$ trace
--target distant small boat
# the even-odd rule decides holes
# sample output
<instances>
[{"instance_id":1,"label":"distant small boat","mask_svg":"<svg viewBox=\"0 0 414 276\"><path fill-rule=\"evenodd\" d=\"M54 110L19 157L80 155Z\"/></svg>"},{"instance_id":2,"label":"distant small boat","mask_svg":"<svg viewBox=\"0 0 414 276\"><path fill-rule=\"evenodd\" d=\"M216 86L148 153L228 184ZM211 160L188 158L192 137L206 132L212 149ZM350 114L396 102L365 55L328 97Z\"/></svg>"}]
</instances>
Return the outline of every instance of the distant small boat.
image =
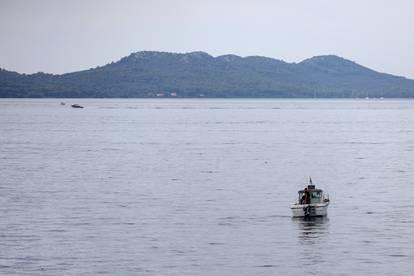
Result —
<instances>
[{"instance_id":1,"label":"distant small boat","mask_svg":"<svg viewBox=\"0 0 414 276\"><path fill-rule=\"evenodd\" d=\"M84 107L78 104L72 104L71 107L74 108L84 108Z\"/></svg>"},{"instance_id":2,"label":"distant small boat","mask_svg":"<svg viewBox=\"0 0 414 276\"><path fill-rule=\"evenodd\" d=\"M314 188L316 186L312 184L312 180L310 178L310 183L305 189L298 191L298 198L297 202L291 205L292 215L294 217L311 217L326 216L330 200L328 195L323 193L323 190Z\"/></svg>"},{"instance_id":3,"label":"distant small boat","mask_svg":"<svg viewBox=\"0 0 414 276\"><path fill-rule=\"evenodd\" d=\"M66 103L65 102L61 102L60 105L66 105Z\"/></svg>"}]
</instances>

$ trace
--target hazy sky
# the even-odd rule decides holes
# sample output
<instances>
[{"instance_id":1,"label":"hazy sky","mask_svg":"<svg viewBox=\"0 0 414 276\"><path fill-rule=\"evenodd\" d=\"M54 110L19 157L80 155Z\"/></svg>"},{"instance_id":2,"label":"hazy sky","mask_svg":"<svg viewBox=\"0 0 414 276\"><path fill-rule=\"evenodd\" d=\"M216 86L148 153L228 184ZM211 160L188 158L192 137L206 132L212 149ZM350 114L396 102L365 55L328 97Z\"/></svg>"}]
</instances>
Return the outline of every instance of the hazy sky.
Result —
<instances>
[{"instance_id":1,"label":"hazy sky","mask_svg":"<svg viewBox=\"0 0 414 276\"><path fill-rule=\"evenodd\" d=\"M40 72L61 73L86 69L118 60L132 52L147 50L178 52L205 51L215 56L232 53L243 56L259 55L277 58L290 62L297 62L315 55L334 54L350 59L378 71L414 78L414 0L288 0L284 1L272 0L163 0L121 0L115 1L93 0L0 0L0 68L27 73Z\"/></svg>"}]
</instances>

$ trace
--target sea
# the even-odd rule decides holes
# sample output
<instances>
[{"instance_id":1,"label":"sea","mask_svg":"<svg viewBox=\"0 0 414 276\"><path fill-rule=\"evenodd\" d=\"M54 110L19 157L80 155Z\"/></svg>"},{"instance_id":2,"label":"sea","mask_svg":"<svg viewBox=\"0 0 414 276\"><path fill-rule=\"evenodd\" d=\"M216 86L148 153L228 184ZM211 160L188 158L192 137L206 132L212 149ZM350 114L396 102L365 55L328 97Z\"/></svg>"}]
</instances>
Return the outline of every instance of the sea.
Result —
<instances>
[{"instance_id":1,"label":"sea","mask_svg":"<svg viewBox=\"0 0 414 276\"><path fill-rule=\"evenodd\" d=\"M305 275L414 275L414 100L362 99L342 100L294 99L0 99L0 275ZM297 200L297 192L309 183L309 179L331 197L327 218L307 219L292 219L290 205ZM72 108L70 104L81 104L84 108Z\"/></svg>"}]
</instances>

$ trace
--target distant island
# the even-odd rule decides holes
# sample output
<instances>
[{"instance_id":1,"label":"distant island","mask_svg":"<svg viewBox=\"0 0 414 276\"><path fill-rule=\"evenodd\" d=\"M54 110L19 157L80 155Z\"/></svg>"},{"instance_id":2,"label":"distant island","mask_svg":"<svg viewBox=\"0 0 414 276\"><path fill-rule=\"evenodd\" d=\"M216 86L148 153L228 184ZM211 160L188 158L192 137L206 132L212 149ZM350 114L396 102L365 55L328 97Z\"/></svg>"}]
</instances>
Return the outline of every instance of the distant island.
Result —
<instances>
[{"instance_id":1,"label":"distant island","mask_svg":"<svg viewBox=\"0 0 414 276\"><path fill-rule=\"evenodd\" d=\"M401 98L414 98L414 80L374 71L349 60L334 55L316 56L297 63L288 63L281 60L258 56L241 57L236 55L226 55L215 57L203 52L177 53L144 51L133 53L115 62L88 70L58 75L42 73L30 74L21 74L0 68L0 98L146 98L151 97L166 98L201 97L230 98L234 97L279 98L364 98L368 97Z\"/></svg>"}]
</instances>

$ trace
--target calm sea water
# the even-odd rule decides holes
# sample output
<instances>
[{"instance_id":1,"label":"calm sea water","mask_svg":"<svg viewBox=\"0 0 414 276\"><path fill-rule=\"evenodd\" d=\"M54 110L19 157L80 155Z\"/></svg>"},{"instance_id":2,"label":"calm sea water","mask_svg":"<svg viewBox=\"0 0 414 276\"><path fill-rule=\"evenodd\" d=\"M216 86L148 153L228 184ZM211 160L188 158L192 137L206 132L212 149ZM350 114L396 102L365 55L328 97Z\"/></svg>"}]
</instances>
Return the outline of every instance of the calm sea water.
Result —
<instances>
[{"instance_id":1,"label":"calm sea water","mask_svg":"<svg viewBox=\"0 0 414 276\"><path fill-rule=\"evenodd\" d=\"M0 107L0 275L89 275L98 274L121 275L414 275L414 101L317 100L67 100L68 104L77 103L84 105L85 109L73 109L69 105L61 106L59 100L2 100ZM295 200L297 191L305 186L310 175L316 185L330 194L331 202L328 218L308 221L291 218L289 206Z\"/></svg>"}]
</instances>

